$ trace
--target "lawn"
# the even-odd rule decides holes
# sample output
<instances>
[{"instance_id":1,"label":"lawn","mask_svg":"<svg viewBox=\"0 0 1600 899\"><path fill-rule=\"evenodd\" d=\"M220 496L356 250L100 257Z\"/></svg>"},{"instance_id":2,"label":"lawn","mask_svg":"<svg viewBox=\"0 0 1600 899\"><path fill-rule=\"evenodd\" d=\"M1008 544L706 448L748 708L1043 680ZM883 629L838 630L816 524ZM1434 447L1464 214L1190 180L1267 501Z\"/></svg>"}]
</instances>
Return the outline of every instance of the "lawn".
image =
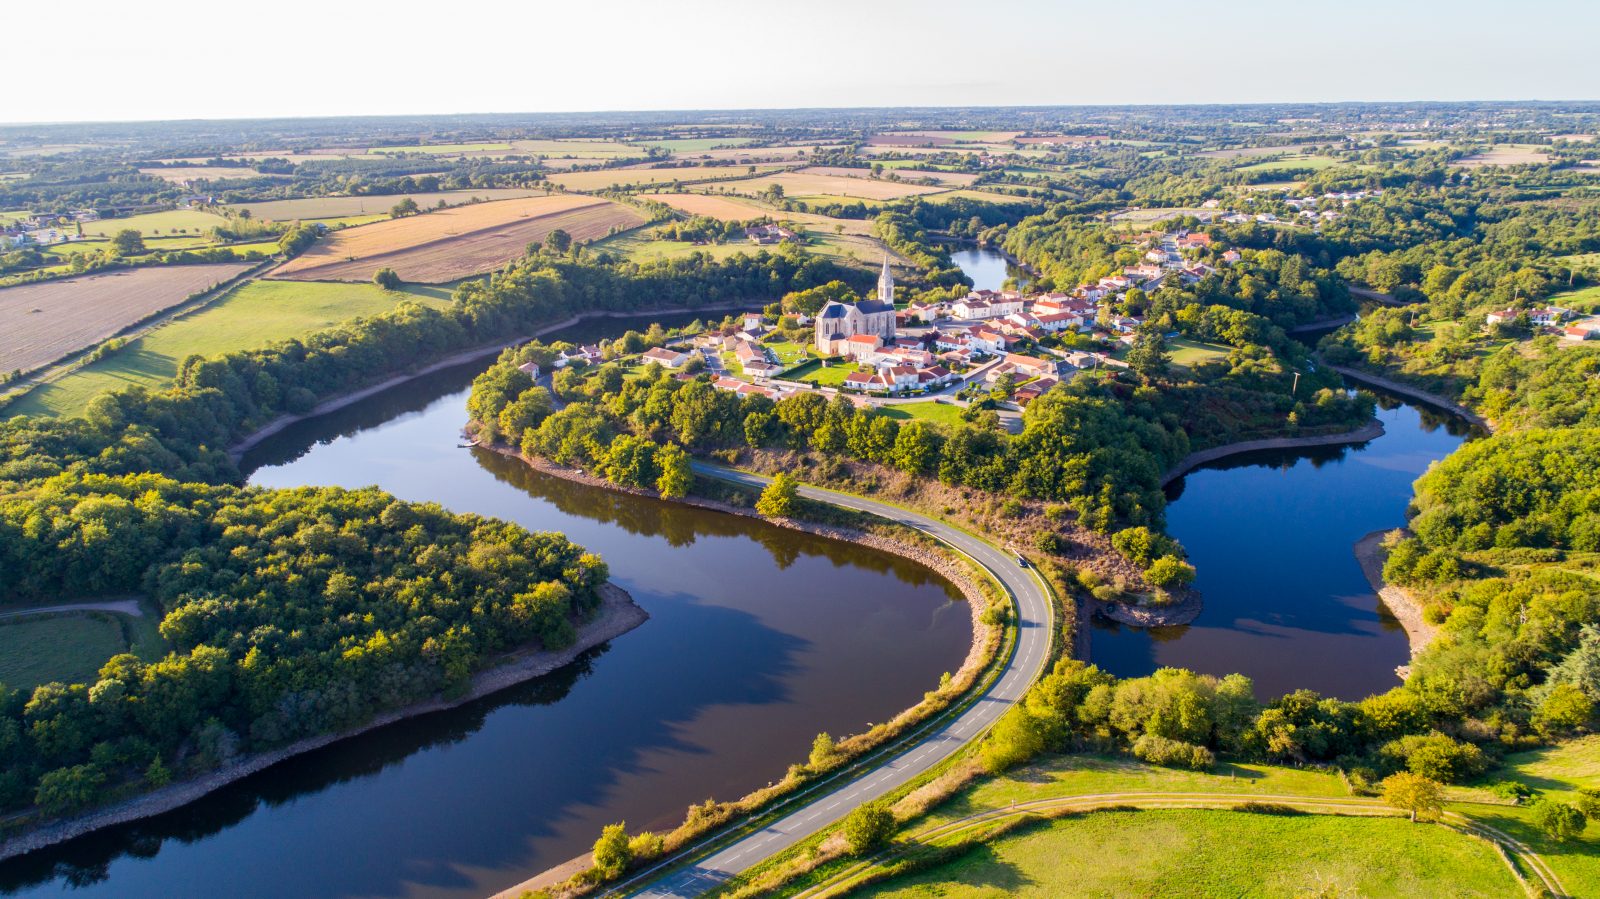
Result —
<instances>
[{"instance_id":1,"label":"lawn","mask_svg":"<svg viewBox=\"0 0 1600 899\"><path fill-rule=\"evenodd\" d=\"M194 313L168 323L101 360L33 390L6 407L5 414L78 415L94 397L106 391L138 384L156 390L170 383L183 359L192 354L211 356L303 335L344 321L385 311L405 299L432 305L448 304L451 291L448 287L409 286L393 293L371 284L252 281L234 289L227 296Z\"/></svg>"},{"instance_id":2,"label":"lawn","mask_svg":"<svg viewBox=\"0 0 1600 899\"><path fill-rule=\"evenodd\" d=\"M109 237L120 231L127 229L139 230L144 236L184 234L204 234L212 228L227 225L225 217L199 210L181 209L84 223L82 227L85 237Z\"/></svg>"},{"instance_id":3,"label":"lawn","mask_svg":"<svg viewBox=\"0 0 1600 899\"><path fill-rule=\"evenodd\" d=\"M1178 337L1166 340L1173 364L1187 368L1192 368L1199 363L1224 360L1231 351L1230 347Z\"/></svg>"},{"instance_id":4,"label":"lawn","mask_svg":"<svg viewBox=\"0 0 1600 899\"><path fill-rule=\"evenodd\" d=\"M1584 312L1593 312L1600 308L1600 285L1553 296L1546 301L1548 305L1560 306Z\"/></svg>"},{"instance_id":5,"label":"lawn","mask_svg":"<svg viewBox=\"0 0 1600 899\"><path fill-rule=\"evenodd\" d=\"M901 419L919 419L952 427L960 425L963 421L962 416L964 408L951 404L928 401L882 406L879 411L890 418Z\"/></svg>"},{"instance_id":6,"label":"lawn","mask_svg":"<svg viewBox=\"0 0 1600 899\"><path fill-rule=\"evenodd\" d=\"M857 370L857 366L845 361L834 360L830 365L824 366L822 360L813 360L787 372L782 373L780 377L786 380L807 383L814 381L820 385L839 387L850 373Z\"/></svg>"},{"instance_id":7,"label":"lawn","mask_svg":"<svg viewBox=\"0 0 1600 899\"><path fill-rule=\"evenodd\" d=\"M861 896L1028 897L1104 896L1179 897L1388 896L1501 897L1522 895L1521 887L1489 844L1442 827L1410 824L1404 820L1313 815L1271 815L1209 810L1103 811L1044 823L982 846L936 868L861 891Z\"/></svg>"},{"instance_id":8,"label":"lawn","mask_svg":"<svg viewBox=\"0 0 1600 899\"><path fill-rule=\"evenodd\" d=\"M28 690L40 684L55 681L66 683L94 682L99 668L114 655L129 651L132 644L140 644L141 655L148 658L158 654L159 640L148 617L137 619L106 612L51 614L51 615L0 620L0 682L10 688Z\"/></svg>"}]
</instances>

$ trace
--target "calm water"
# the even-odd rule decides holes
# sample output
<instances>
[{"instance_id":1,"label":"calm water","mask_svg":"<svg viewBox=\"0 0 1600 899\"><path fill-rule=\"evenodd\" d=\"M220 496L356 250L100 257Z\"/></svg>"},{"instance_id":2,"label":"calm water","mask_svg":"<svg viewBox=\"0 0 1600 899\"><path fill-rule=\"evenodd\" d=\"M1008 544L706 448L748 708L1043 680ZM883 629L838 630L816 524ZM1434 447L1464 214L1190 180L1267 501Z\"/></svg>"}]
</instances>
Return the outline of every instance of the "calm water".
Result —
<instances>
[{"instance_id":1,"label":"calm water","mask_svg":"<svg viewBox=\"0 0 1600 899\"><path fill-rule=\"evenodd\" d=\"M1205 606L1194 625L1143 631L1097 620L1091 638L1091 658L1118 675L1143 675L1158 667L1173 666L1217 674L1241 672L1255 679L1258 695L1267 698L1303 687L1343 698L1357 698L1397 685L1394 668L1408 659L1406 635L1372 591L1352 553L1352 543L1373 530L1403 525L1413 482L1433 462L1452 452L1466 437L1465 425L1415 406L1387 400L1377 413L1387 429L1385 435L1362 446L1240 456L1194 471L1169 487L1168 530L1188 548Z\"/></svg>"},{"instance_id":2,"label":"calm water","mask_svg":"<svg viewBox=\"0 0 1600 899\"><path fill-rule=\"evenodd\" d=\"M438 374L285 432L253 454L251 483L269 486L376 484L406 499L438 501L453 510L505 517L534 529L557 530L605 556L617 581L653 616L648 622L557 673L451 711L407 721L295 759L165 816L95 835L0 866L0 889L25 895L307 897L476 897L512 884L586 850L604 824L626 819L631 828L674 826L688 805L711 796L730 799L779 777L788 763L802 760L816 732L853 733L914 703L946 671L959 667L971 637L969 611L932 572L891 556L728 516L593 489L547 477L491 453L456 448L468 383L483 363Z\"/></svg>"},{"instance_id":3,"label":"calm water","mask_svg":"<svg viewBox=\"0 0 1600 899\"><path fill-rule=\"evenodd\" d=\"M1023 273L1014 266L1010 265L1004 255L991 249L974 246L966 246L952 254L952 259L974 282L975 289L1001 290L1007 277L1023 277Z\"/></svg>"}]
</instances>

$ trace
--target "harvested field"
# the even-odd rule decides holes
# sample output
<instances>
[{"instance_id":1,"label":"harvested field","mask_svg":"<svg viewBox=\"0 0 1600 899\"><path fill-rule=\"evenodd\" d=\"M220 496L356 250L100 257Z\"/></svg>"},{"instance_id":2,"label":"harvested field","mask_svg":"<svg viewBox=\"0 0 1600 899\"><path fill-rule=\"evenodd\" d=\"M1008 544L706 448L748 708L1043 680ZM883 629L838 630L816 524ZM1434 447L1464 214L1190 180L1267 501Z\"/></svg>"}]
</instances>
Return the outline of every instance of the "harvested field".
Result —
<instances>
[{"instance_id":1,"label":"harvested field","mask_svg":"<svg viewBox=\"0 0 1600 899\"><path fill-rule=\"evenodd\" d=\"M249 263L150 267L26 285L0 290L0 371L31 371L77 351L93 346L150 315L183 302L187 298L250 268Z\"/></svg>"},{"instance_id":2,"label":"harvested field","mask_svg":"<svg viewBox=\"0 0 1600 899\"><path fill-rule=\"evenodd\" d=\"M342 230L271 272L272 278L335 281L368 281L379 268L392 268L407 282L432 284L443 283L490 271L521 255L529 243L540 240L557 228L566 230L575 240L587 241L642 224L645 218L633 208L598 198L564 195L520 199L462 206L436 212Z\"/></svg>"},{"instance_id":3,"label":"harvested field","mask_svg":"<svg viewBox=\"0 0 1600 899\"><path fill-rule=\"evenodd\" d=\"M702 159L721 160L749 160L753 162L784 161L794 161L803 159L817 151L827 152L842 149L842 144L827 144L818 146L810 145L774 147L757 147L743 148L735 147L693 152L681 152L676 154L679 158L698 160Z\"/></svg>"},{"instance_id":4,"label":"harvested field","mask_svg":"<svg viewBox=\"0 0 1600 899\"><path fill-rule=\"evenodd\" d=\"M873 180L866 178L786 172L775 175L756 177L718 184L717 188L726 188L728 192L754 196L762 193L773 184L781 186L786 197L796 198L811 197L842 197L869 200L891 200L919 194L936 193L942 188Z\"/></svg>"},{"instance_id":5,"label":"harvested field","mask_svg":"<svg viewBox=\"0 0 1600 899\"><path fill-rule=\"evenodd\" d=\"M809 226L822 233L832 233L835 226L842 226L844 234L869 235L871 231L871 221L862 219L844 219L815 214L774 210L740 198L706 194L665 193L642 195L647 198L661 202L692 215L708 216L723 221L748 221L763 217L770 217L776 220L797 222Z\"/></svg>"},{"instance_id":6,"label":"harvested field","mask_svg":"<svg viewBox=\"0 0 1600 899\"><path fill-rule=\"evenodd\" d=\"M620 142L604 140L524 139L512 141L512 152L520 155L577 156L615 158L620 157L645 157L644 149Z\"/></svg>"},{"instance_id":7,"label":"harvested field","mask_svg":"<svg viewBox=\"0 0 1600 899\"><path fill-rule=\"evenodd\" d=\"M896 166L891 169L903 181L917 181L929 179L942 186L968 186L976 180L977 174L914 169ZM872 178L871 169L818 166L799 169L798 174L811 174L857 178Z\"/></svg>"},{"instance_id":8,"label":"harvested field","mask_svg":"<svg viewBox=\"0 0 1600 899\"><path fill-rule=\"evenodd\" d=\"M692 166L672 168L644 168L630 167L554 174L549 180L568 190L599 190L615 186L680 182L688 183L724 179L742 178L749 174L747 167L728 165L724 166ZM781 165L770 164L756 167L758 173L778 169Z\"/></svg>"},{"instance_id":9,"label":"harvested field","mask_svg":"<svg viewBox=\"0 0 1600 899\"><path fill-rule=\"evenodd\" d=\"M229 210L248 209L255 218L273 221L315 220L377 214L386 215L393 206L406 198L413 199L421 208L430 209L443 200L447 206L459 205L475 199L493 201L545 195L545 191L532 188L490 188L474 190L462 190L385 195L321 197L229 204Z\"/></svg>"},{"instance_id":10,"label":"harvested field","mask_svg":"<svg viewBox=\"0 0 1600 899\"><path fill-rule=\"evenodd\" d=\"M109 237L124 229L139 230L144 236L182 234L203 234L212 228L227 225L227 220L221 216L200 210L180 209L150 213L123 218L103 219L82 224L83 234L87 237Z\"/></svg>"},{"instance_id":11,"label":"harvested field","mask_svg":"<svg viewBox=\"0 0 1600 899\"><path fill-rule=\"evenodd\" d=\"M1454 161L1450 165L1467 168L1532 164L1547 164L1551 158L1535 145L1497 145Z\"/></svg>"},{"instance_id":12,"label":"harvested field","mask_svg":"<svg viewBox=\"0 0 1600 899\"><path fill-rule=\"evenodd\" d=\"M277 174L265 175L252 168L243 166L179 166L175 167L140 168L141 174L158 178L171 183L182 183L200 179L213 180L260 178L264 177L281 179L290 177L289 175Z\"/></svg>"}]
</instances>

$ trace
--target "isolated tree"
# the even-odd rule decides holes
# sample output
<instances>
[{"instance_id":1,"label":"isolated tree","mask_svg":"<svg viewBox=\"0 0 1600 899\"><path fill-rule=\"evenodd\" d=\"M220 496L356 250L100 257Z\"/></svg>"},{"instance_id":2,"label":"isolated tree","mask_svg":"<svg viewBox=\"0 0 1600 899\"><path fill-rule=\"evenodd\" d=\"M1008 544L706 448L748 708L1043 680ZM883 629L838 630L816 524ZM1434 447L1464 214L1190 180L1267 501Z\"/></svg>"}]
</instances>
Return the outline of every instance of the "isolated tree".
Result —
<instances>
[{"instance_id":1,"label":"isolated tree","mask_svg":"<svg viewBox=\"0 0 1600 899\"><path fill-rule=\"evenodd\" d=\"M786 472L779 472L761 494L756 506L757 512L765 517L776 518L788 517L792 514L798 493L798 481L791 475Z\"/></svg>"},{"instance_id":2,"label":"isolated tree","mask_svg":"<svg viewBox=\"0 0 1600 899\"><path fill-rule=\"evenodd\" d=\"M1388 777L1382 783L1382 794L1384 801L1392 807L1406 811L1410 814L1410 820L1414 823L1420 820L1432 820L1442 809L1442 785L1431 779L1409 772L1399 772Z\"/></svg>"},{"instance_id":3,"label":"isolated tree","mask_svg":"<svg viewBox=\"0 0 1600 899\"><path fill-rule=\"evenodd\" d=\"M607 879L614 879L622 874L632 860L632 850L626 830L626 823L622 822L606 826L593 846L593 859L595 868Z\"/></svg>"},{"instance_id":4,"label":"isolated tree","mask_svg":"<svg viewBox=\"0 0 1600 899\"><path fill-rule=\"evenodd\" d=\"M394 269L385 267L376 271L373 277L373 283L386 290L397 290L403 283Z\"/></svg>"},{"instance_id":5,"label":"isolated tree","mask_svg":"<svg viewBox=\"0 0 1600 899\"><path fill-rule=\"evenodd\" d=\"M146 248L140 231L133 229L121 229L111 238L111 249L116 256L129 256L141 254Z\"/></svg>"},{"instance_id":6,"label":"isolated tree","mask_svg":"<svg viewBox=\"0 0 1600 899\"><path fill-rule=\"evenodd\" d=\"M420 208L414 199L410 197L406 197L390 209L390 216L395 219L415 215L420 212Z\"/></svg>"},{"instance_id":7,"label":"isolated tree","mask_svg":"<svg viewBox=\"0 0 1600 899\"><path fill-rule=\"evenodd\" d=\"M809 763L811 767L820 769L828 764L833 758L837 750L836 743L830 734L823 732L815 737L809 756Z\"/></svg>"},{"instance_id":8,"label":"isolated tree","mask_svg":"<svg viewBox=\"0 0 1600 899\"><path fill-rule=\"evenodd\" d=\"M1541 799L1533 803L1530 809L1534 825L1551 840L1558 842L1565 842L1575 838L1581 834L1587 825L1587 819L1583 812L1575 806L1547 799Z\"/></svg>"},{"instance_id":9,"label":"isolated tree","mask_svg":"<svg viewBox=\"0 0 1600 899\"><path fill-rule=\"evenodd\" d=\"M861 854L878 848L885 844L894 831L896 821L886 802L880 800L864 804L853 811L843 822L843 832L851 854Z\"/></svg>"},{"instance_id":10,"label":"isolated tree","mask_svg":"<svg viewBox=\"0 0 1600 899\"><path fill-rule=\"evenodd\" d=\"M552 230L546 237L545 244L558 253L567 253L572 246L572 236L566 231L560 228Z\"/></svg>"}]
</instances>

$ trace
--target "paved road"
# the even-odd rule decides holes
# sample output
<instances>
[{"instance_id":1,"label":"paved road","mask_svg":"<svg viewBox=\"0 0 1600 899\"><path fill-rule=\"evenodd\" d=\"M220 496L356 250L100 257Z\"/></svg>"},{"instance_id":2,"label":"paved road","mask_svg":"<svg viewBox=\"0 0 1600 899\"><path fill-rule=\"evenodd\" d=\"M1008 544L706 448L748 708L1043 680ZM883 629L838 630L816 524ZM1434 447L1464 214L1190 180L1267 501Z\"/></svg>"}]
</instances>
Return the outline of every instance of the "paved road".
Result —
<instances>
[{"instance_id":1,"label":"paved road","mask_svg":"<svg viewBox=\"0 0 1600 899\"><path fill-rule=\"evenodd\" d=\"M1007 668L986 693L954 720L871 771L816 798L780 820L694 864L648 884L631 895L655 899L696 896L833 824L859 805L890 792L933 767L976 738L1022 695L1041 673L1048 654L1051 637L1051 604L1042 585L1034 573L1018 564L1015 556L938 520L883 503L812 487L801 487L801 496L871 513L927 532L979 562L1002 582L1016 598L1019 615L1019 639ZM696 473L720 477L754 487L764 486L768 478L695 462Z\"/></svg>"}]
</instances>

